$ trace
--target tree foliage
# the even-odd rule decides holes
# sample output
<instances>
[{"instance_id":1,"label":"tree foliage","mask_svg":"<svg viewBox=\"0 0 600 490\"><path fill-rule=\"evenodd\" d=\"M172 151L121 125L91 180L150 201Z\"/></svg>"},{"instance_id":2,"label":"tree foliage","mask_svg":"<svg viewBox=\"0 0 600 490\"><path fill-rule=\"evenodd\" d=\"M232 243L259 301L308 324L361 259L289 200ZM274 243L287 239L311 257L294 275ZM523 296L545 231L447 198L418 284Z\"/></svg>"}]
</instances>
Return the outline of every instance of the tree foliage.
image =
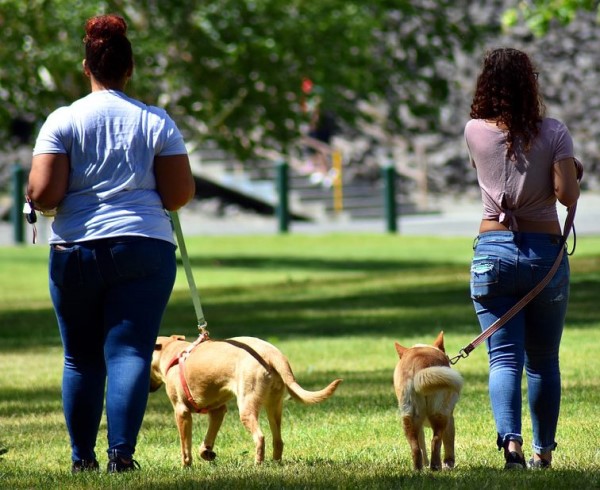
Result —
<instances>
[{"instance_id":1,"label":"tree foliage","mask_svg":"<svg viewBox=\"0 0 600 490\"><path fill-rule=\"evenodd\" d=\"M537 36L541 36L545 35L553 22L558 22L562 24L567 24L573 20L579 10L597 11L600 19L600 2L597 0L531 0L527 2L519 2L518 6L507 10L503 17L503 24L509 28L515 26L521 18L525 21L530 30Z\"/></svg>"},{"instance_id":2,"label":"tree foliage","mask_svg":"<svg viewBox=\"0 0 600 490\"><path fill-rule=\"evenodd\" d=\"M0 134L7 142L13 120L26 120L38 125L55 107L69 103L88 92L88 84L81 71L83 26L89 16L116 11L129 23L129 36L133 44L136 68L127 92L147 103L164 107L174 116L189 142L212 140L243 157L253 154L257 147L273 148L286 152L296 139L307 118L304 107L307 97L318 95L340 120L352 126L367 115L361 112L359 102L383 103L390 109L385 122L390 131L406 133L431 127L450 84L447 68L457 49L472 49L485 28L469 16L468 1L390 0L215 0L210 2L149 0L0 0ZM316 88L308 95L302 92L302 79L312 79Z\"/></svg>"}]
</instances>

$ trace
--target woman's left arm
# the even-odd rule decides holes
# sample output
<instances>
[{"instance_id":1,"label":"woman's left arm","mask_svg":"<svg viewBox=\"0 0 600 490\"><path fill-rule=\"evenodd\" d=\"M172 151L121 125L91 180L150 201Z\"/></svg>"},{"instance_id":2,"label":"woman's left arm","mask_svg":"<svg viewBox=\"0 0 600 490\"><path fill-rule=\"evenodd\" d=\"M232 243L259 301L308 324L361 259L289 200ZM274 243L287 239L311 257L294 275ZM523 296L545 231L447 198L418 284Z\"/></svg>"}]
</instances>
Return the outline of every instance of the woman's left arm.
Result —
<instances>
[{"instance_id":1,"label":"woman's left arm","mask_svg":"<svg viewBox=\"0 0 600 490\"><path fill-rule=\"evenodd\" d=\"M569 207L576 203L580 195L580 187L579 187L577 167L573 158L566 158L554 163L553 168L553 173L554 191L557 198L564 206Z\"/></svg>"},{"instance_id":2,"label":"woman's left arm","mask_svg":"<svg viewBox=\"0 0 600 490\"><path fill-rule=\"evenodd\" d=\"M154 157L154 172L156 180L157 191L161 198L164 208L170 211L176 211L190 201L195 196L195 183L190 166L189 159L187 154L179 154L181 155L161 156Z\"/></svg>"},{"instance_id":3,"label":"woman's left arm","mask_svg":"<svg viewBox=\"0 0 600 490\"><path fill-rule=\"evenodd\" d=\"M35 208L43 211L53 209L57 207L63 199L67 191L69 179L70 164L68 155L63 153L54 153L50 154L39 154L34 156L32 160L32 165L28 181L27 194L33 202Z\"/></svg>"}]
</instances>

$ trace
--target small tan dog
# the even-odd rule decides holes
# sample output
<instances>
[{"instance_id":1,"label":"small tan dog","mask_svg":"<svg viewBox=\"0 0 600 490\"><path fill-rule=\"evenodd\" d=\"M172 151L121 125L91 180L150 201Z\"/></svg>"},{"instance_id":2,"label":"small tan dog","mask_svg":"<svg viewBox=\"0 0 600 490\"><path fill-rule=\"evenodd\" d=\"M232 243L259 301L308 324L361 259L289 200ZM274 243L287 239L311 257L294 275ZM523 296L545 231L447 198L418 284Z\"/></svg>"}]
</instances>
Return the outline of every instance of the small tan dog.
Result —
<instances>
[{"instance_id":1,"label":"small tan dog","mask_svg":"<svg viewBox=\"0 0 600 490\"><path fill-rule=\"evenodd\" d=\"M454 408L458 400L463 383L461 375L450 368L450 364L444 349L443 332L440 333L432 345L418 344L408 349L395 342L395 347L400 359L394 371L394 386L399 405L404 431L410 446L414 469L419 470L428 465L428 459L423 427L425 425L432 428L433 434L431 445L431 470L442 470L441 451L442 442L444 447L444 468L454 468L455 458L454 444L455 440Z\"/></svg>"},{"instance_id":2,"label":"small tan dog","mask_svg":"<svg viewBox=\"0 0 600 490\"><path fill-rule=\"evenodd\" d=\"M239 337L223 340L207 340L197 344L185 359L182 378L180 371L182 366L180 355L192 346L183 336L174 335L169 337L158 337L152 359L150 391L155 391L165 384L167 394L173 406L181 444L182 462L184 466L192 465L192 412L208 413L209 422L207 432L200 450L200 457L211 462L216 456L213 450L215 440L227 410L226 403L236 396L241 422L252 435L256 448L255 461L260 464L264 459L265 446L264 437L259 425L259 412L264 405L272 434L274 460L280 460L283 452L283 442L281 436L281 425L283 401L286 390L295 400L307 404L316 404L330 397L342 380L338 378L321 391L305 391L296 381L286 357L274 346L260 339L252 337Z\"/></svg>"}]
</instances>

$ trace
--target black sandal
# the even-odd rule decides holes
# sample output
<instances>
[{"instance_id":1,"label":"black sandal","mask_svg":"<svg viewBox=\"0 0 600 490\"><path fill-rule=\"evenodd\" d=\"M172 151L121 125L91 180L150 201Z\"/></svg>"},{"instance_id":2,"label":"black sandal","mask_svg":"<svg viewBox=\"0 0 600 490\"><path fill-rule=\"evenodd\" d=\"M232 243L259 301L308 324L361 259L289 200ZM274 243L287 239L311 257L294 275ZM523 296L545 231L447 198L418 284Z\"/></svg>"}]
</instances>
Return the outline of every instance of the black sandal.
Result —
<instances>
[{"instance_id":1,"label":"black sandal","mask_svg":"<svg viewBox=\"0 0 600 490\"><path fill-rule=\"evenodd\" d=\"M95 460L80 460L78 461L74 461L72 464L71 472L75 474L76 473L91 471L99 471L99 463Z\"/></svg>"},{"instance_id":2,"label":"black sandal","mask_svg":"<svg viewBox=\"0 0 600 490\"><path fill-rule=\"evenodd\" d=\"M109 460L107 467L107 473L118 473L127 471L138 470L140 469L140 465L136 460L132 459L127 460L120 457L116 451L112 450L110 455Z\"/></svg>"},{"instance_id":3,"label":"black sandal","mask_svg":"<svg viewBox=\"0 0 600 490\"><path fill-rule=\"evenodd\" d=\"M508 470L519 470L527 468L526 463L524 457L520 455L515 451L506 451L506 449L504 454L506 462L504 468Z\"/></svg>"},{"instance_id":4,"label":"black sandal","mask_svg":"<svg viewBox=\"0 0 600 490\"><path fill-rule=\"evenodd\" d=\"M534 460L534 458L531 458L528 463L529 468L534 469L547 469L551 468L551 462L547 460L543 459Z\"/></svg>"}]
</instances>

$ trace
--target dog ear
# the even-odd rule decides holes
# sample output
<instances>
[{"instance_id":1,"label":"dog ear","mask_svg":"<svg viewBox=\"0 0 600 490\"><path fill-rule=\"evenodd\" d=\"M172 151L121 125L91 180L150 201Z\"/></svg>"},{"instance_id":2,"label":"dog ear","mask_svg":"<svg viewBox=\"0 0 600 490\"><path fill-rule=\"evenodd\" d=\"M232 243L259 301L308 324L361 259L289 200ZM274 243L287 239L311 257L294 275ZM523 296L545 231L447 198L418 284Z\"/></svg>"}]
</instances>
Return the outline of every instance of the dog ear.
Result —
<instances>
[{"instance_id":1,"label":"dog ear","mask_svg":"<svg viewBox=\"0 0 600 490\"><path fill-rule=\"evenodd\" d=\"M400 358L402 358L403 354L409 349L401 345L397 342L394 343L395 347L395 348Z\"/></svg>"},{"instance_id":2,"label":"dog ear","mask_svg":"<svg viewBox=\"0 0 600 490\"><path fill-rule=\"evenodd\" d=\"M443 335L443 331L441 331L438 335L435 341L434 340L433 346L437 348L443 352L445 352L444 341Z\"/></svg>"},{"instance_id":3,"label":"dog ear","mask_svg":"<svg viewBox=\"0 0 600 490\"><path fill-rule=\"evenodd\" d=\"M171 335L171 338L174 340L185 340L185 336L181 335Z\"/></svg>"}]
</instances>

